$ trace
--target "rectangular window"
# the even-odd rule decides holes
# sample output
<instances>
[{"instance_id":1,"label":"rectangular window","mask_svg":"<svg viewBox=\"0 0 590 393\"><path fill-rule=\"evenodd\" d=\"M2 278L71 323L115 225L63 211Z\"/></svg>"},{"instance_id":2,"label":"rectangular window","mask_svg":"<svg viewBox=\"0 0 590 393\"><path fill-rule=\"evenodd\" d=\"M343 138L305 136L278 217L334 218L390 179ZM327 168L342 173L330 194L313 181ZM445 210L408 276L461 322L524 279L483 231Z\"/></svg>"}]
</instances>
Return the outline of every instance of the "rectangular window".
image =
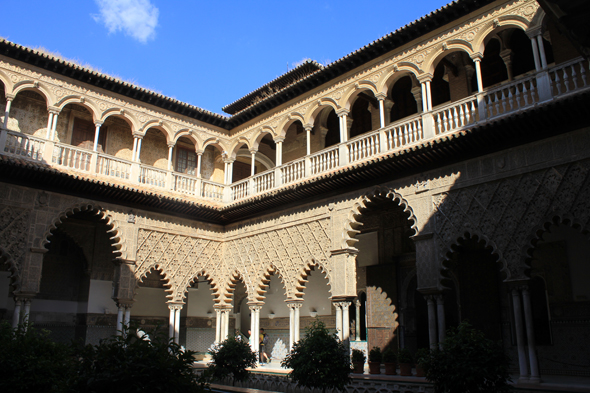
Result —
<instances>
[{"instance_id":1,"label":"rectangular window","mask_svg":"<svg viewBox=\"0 0 590 393\"><path fill-rule=\"evenodd\" d=\"M197 156L195 152L180 148L177 148L176 163L176 170L181 173L184 173L190 175L195 175L196 164L197 160Z\"/></svg>"}]
</instances>

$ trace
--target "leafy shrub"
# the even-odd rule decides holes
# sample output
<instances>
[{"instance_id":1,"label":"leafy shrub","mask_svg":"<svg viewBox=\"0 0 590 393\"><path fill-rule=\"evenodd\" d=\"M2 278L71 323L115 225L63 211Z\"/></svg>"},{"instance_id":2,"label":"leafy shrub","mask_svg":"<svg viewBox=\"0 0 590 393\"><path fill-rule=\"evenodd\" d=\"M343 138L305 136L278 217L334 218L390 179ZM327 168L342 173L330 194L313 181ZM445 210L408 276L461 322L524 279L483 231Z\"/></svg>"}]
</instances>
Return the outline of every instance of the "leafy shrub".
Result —
<instances>
[{"instance_id":1,"label":"leafy shrub","mask_svg":"<svg viewBox=\"0 0 590 393\"><path fill-rule=\"evenodd\" d=\"M413 361L412 355L408 348L403 348L398 351L397 358L399 363L402 364L411 364Z\"/></svg>"},{"instance_id":2,"label":"leafy shrub","mask_svg":"<svg viewBox=\"0 0 590 393\"><path fill-rule=\"evenodd\" d=\"M249 372L247 368L255 367L257 358L256 354L252 351L250 346L246 340L238 340L233 336L229 336L225 341L211 350L212 360L209 364L209 368L212 378L218 380L232 376L234 385L236 381L246 381L249 377Z\"/></svg>"},{"instance_id":3,"label":"leafy shrub","mask_svg":"<svg viewBox=\"0 0 590 393\"><path fill-rule=\"evenodd\" d=\"M1 322L0 327L0 392L59 392L64 390L66 382L74 375L75 360L72 356L71 348L66 345L56 343L50 340L48 331L38 330L27 324L14 329L6 322Z\"/></svg>"},{"instance_id":4,"label":"leafy shrub","mask_svg":"<svg viewBox=\"0 0 590 393\"><path fill-rule=\"evenodd\" d=\"M397 357L395 351L389 347L386 347L382 353L382 361L385 363L394 363L397 361Z\"/></svg>"},{"instance_id":5,"label":"leafy shrub","mask_svg":"<svg viewBox=\"0 0 590 393\"><path fill-rule=\"evenodd\" d=\"M311 389L316 388L320 389L324 392L328 389L335 389L342 390L350 381L351 366L347 348L344 343L339 341L336 334L330 334L322 321L316 320L307 328L305 337L295 343L292 350L282 362L281 366L294 369L288 376L300 386L306 387Z\"/></svg>"},{"instance_id":6,"label":"leafy shrub","mask_svg":"<svg viewBox=\"0 0 590 393\"><path fill-rule=\"evenodd\" d=\"M369 355L369 361L372 362L376 362L381 363L382 357L381 349L378 347L374 347L370 350Z\"/></svg>"},{"instance_id":7,"label":"leafy shrub","mask_svg":"<svg viewBox=\"0 0 590 393\"><path fill-rule=\"evenodd\" d=\"M366 359L365 355L363 351L358 349L352 349L352 362L359 362L364 364Z\"/></svg>"},{"instance_id":8,"label":"leafy shrub","mask_svg":"<svg viewBox=\"0 0 590 393\"><path fill-rule=\"evenodd\" d=\"M103 341L98 345L88 345L77 348L77 354L79 358L78 375L70 384L70 392L107 392L111 393L122 392L128 393L135 392L203 392L206 384L203 377L199 378L195 375L192 365L194 352L189 350L183 351L180 346L168 338L166 332L160 331L149 332L151 337L141 334L137 334L137 325L133 324L128 328L124 328L125 336L114 336Z\"/></svg>"},{"instance_id":9,"label":"leafy shrub","mask_svg":"<svg viewBox=\"0 0 590 393\"><path fill-rule=\"evenodd\" d=\"M415 357L416 363L419 365L423 365L427 362L430 355L430 353L429 349L425 348L421 348L417 350Z\"/></svg>"},{"instance_id":10,"label":"leafy shrub","mask_svg":"<svg viewBox=\"0 0 590 393\"><path fill-rule=\"evenodd\" d=\"M434 349L426 359L424 366L427 379L434 383L435 393L457 393L461 392L480 393L505 392L511 391L508 383L510 379L509 370L509 357L505 354L501 345L486 338L483 333L473 328L467 322L462 322L457 329L450 329L442 345L442 349Z\"/></svg>"}]
</instances>

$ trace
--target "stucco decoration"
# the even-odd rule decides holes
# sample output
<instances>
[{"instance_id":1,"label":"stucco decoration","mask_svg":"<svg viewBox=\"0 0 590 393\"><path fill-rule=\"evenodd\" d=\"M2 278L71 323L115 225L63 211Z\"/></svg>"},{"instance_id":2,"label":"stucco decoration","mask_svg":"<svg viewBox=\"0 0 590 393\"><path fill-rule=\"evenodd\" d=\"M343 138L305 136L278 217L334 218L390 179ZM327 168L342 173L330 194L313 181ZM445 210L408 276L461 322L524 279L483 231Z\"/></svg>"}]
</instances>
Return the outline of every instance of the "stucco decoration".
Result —
<instances>
[{"instance_id":1,"label":"stucco decoration","mask_svg":"<svg viewBox=\"0 0 590 393\"><path fill-rule=\"evenodd\" d=\"M144 229L138 230L138 234L135 275L139 281L153 268L161 271L169 286L167 298L172 302L182 303L188 289L194 279L199 275L208 277L212 289L216 297L215 301L218 303L224 290L220 290L221 277L225 277L229 274L221 257L222 251L221 242L183 235Z\"/></svg>"},{"instance_id":2,"label":"stucco decoration","mask_svg":"<svg viewBox=\"0 0 590 393\"><path fill-rule=\"evenodd\" d=\"M30 210L7 206L0 206L0 243L3 247L0 247L0 259L4 258L10 273L10 285L12 290L18 290L20 286L20 272L26 250L26 242L30 217Z\"/></svg>"},{"instance_id":3,"label":"stucco decoration","mask_svg":"<svg viewBox=\"0 0 590 393\"><path fill-rule=\"evenodd\" d=\"M587 202L590 198L590 172L587 161L557 167L461 189L438 195L435 199L435 236L442 268L442 264L452 251L452 245L466 234L475 235L484 240L493 248L503 266L502 269L508 280L526 279L527 259L526 251L530 248L536 233L549 218L558 217L570 220L585 233L590 227L590 211L587 206ZM571 216L567 216L564 212L571 212Z\"/></svg>"}]
</instances>

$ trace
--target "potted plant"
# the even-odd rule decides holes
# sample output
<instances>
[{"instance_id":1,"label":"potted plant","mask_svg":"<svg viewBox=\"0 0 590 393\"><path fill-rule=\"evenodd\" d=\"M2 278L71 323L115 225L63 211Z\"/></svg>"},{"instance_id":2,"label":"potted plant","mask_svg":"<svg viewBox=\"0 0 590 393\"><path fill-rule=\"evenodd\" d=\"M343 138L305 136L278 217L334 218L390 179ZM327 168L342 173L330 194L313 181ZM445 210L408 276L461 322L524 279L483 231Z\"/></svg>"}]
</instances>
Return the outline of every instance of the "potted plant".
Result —
<instances>
[{"instance_id":1,"label":"potted plant","mask_svg":"<svg viewBox=\"0 0 590 393\"><path fill-rule=\"evenodd\" d=\"M430 355L430 351L426 348L420 348L416 353L415 360L416 358L416 377L425 377L424 366L428 360L428 358Z\"/></svg>"},{"instance_id":2,"label":"potted plant","mask_svg":"<svg viewBox=\"0 0 590 393\"><path fill-rule=\"evenodd\" d=\"M407 348L403 348L399 350L397 357L400 367L400 376L412 376L412 371L413 361L411 352Z\"/></svg>"},{"instance_id":3,"label":"potted plant","mask_svg":"<svg viewBox=\"0 0 590 393\"><path fill-rule=\"evenodd\" d=\"M364 352L358 349L352 349L352 353L353 373L363 374L364 372L365 355Z\"/></svg>"},{"instance_id":4,"label":"potted plant","mask_svg":"<svg viewBox=\"0 0 590 393\"><path fill-rule=\"evenodd\" d=\"M369 355L369 373L372 374L380 374L380 368L382 357L381 349L378 347L374 347L370 350Z\"/></svg>"},{"instance_id":5,"label":"potted plant","mask_svg":"<svg viewBox=\"0 0 590 393\"><path fill-rule=\"evenodd\" d=\"M382 360L385 366L385 374L388 375L396 375L397 361L396 353L395 352L392 348L388 347L382 352Z\"/></svg>"}]
</instances>

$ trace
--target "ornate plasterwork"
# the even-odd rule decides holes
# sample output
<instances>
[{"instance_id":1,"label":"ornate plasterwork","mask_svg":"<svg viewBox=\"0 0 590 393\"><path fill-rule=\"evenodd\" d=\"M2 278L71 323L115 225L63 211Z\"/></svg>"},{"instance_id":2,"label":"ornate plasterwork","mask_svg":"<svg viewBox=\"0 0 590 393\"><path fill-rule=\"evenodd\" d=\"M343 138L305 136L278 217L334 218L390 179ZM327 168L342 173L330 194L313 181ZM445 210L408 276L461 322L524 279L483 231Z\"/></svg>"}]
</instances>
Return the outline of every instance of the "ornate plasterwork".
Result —
<instances>
[{"instance_id":1,"label":"ornate plasterwork","mask_svg":"<svg viewBox=\"0 0 590 393\"><path fill-rule=\"evenodd\" d=\"M584 231L590 229L590 213L587 202L590 198L590 171L586 162L549 168L544 170L439 194L434 199L435 217L435 233L440 261L444 261L452 251L452 246L466 234L482 239L498 255L507 279L513 280L526 278L525 271L528 267L526 251L530 248L536 232L542 228L543 223L550 223L556 217L569 220Z\"/></svg>"},{"instance_id":2,"label":"ornate plasterwork","mask_svg":"<svg viewBox=\"0 0 590 393\"><path fill-rule=\"evenodd\" d=\"M183 302L188 288L199 275L208 277L212 288L215 294L217 303L222 292L219 285L223 277L228 277L228 271L222 257L221 242L194 237L140 228L138 234L135 275L139 281L152 269L160 270L169 287L169 300L173 302Z\"/></svg>"},{"instance_id":3,"label":"ornate plasterwork","mask_svg":"<svg viewBox=\"0 0 590 393\"><path fill-rule=\"evenodd\" d=\"M20 272L26 250L26 240L28 236L28 231L30 215L30 210L7 206L0 206L0 243L2 246L0 256L6 259L11 276L11 286L17 290L19 286Z\"/></svg>"}]
</instances>

